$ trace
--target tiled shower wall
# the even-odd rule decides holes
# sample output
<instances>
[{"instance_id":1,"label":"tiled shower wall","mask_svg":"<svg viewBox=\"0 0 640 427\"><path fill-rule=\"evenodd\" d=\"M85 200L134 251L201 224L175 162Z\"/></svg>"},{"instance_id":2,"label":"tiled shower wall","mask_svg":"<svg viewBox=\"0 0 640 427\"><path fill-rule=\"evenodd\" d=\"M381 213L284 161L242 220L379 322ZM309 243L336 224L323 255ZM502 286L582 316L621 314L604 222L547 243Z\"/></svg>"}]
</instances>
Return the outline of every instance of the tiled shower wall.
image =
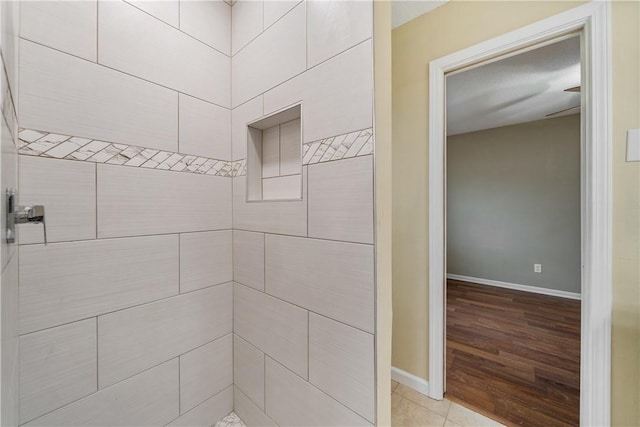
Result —
<instances>
[{"instance_id":1,"label":"tiled shower wall","mask_svg":"<svg viewBox=\"0 0 640 427\"><path fill-rule=\"evenodd\" d=\"M17 65L18 51L18 3L2 1L0 5L0 118L1 166L0 187L3 200L6 186L16 190L18 182L18 156L17 145L18 124L16 112L18 79ZM5 238L0 238L0 265L1 269L0 288L1 339L0 346L0 425L5 426L17 425L18 419L18 266L18 253L15 243L8 244ZM1 213L0 228L5 230L5 205L0 208Z\"/></svg>"},{"instance_id":2,"label":"tiled shower wall","mask_svg":"<svg viewBox=\"0 0 640 427\"><path fill-rule=\"evenodd\" d=\"M43 231L40 225L20 225L20 365L19 424L31 425L210 425L233 409L232 258L231 106L230 101L231 6L223 2L86 1L21 2L20 13L20 203L45 205L49 245L43 245Z\"/></svg>"},{"instance_id":3,"label":"tiled shower wall","mask_svg":"<svg viewBox=\"0 0 640 427\"><path fill-rule=\"evenodd\" d=\"M374 267L372 139L373 82L372 41L372 2L340 1L273 2L267 1L238 1L232 8L232 159L246 159L247 148L245 124L296 103L302 103L303 162L303 200L282 202L246 202L246 176L233 177L234 303L234 391L236 412L249 426L282 425L369 425L375 423L374 334Z\"/></svg>"},{"instance_id":4,"label":"tiled shower wall","mask_svg":"<svg viewBox=\"0 0 640 427\"><path fill-rule=\"evenodd\" d=\"M41 226L20 226L20 423L31 425L209 425L234 408L248 425L369 425L375 423L374 327L372 2L238 1L232 7L220 1L22 2L20 39L20 203L46 205L49 245L43 245ZM295 103L302 103L303 197L301 201L246 203L246 124Z\"/></svg>"}]
</instances>

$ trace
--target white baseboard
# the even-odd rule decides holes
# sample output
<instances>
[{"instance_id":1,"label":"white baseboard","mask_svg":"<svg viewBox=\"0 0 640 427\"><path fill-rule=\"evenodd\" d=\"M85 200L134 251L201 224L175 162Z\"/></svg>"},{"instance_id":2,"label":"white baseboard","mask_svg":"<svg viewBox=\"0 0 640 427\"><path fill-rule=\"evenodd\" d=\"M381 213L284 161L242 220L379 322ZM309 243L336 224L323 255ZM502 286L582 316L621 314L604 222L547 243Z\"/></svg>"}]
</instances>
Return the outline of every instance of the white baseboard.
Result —
<instances>
[{"instance_id":1,"label":"white baseboard","mask_svg":"<svg viewBox=\"0 0 640 427\"><path fill-rule=\"evenodd\" d=\"M428 381L400 369L392 366L391 369L391 378L399 383L412 389L420 393L429 396L429 388Z\"/></svg>"},{"instance_id":2,"label":"white baseboard","mask_svg":"<svg viewBox=\"0 0 640 427\"><path fill-rule=\"evenodd\" d=\"M448 274L445 276L449 279L486 285L515 290L528 292L547 295L571 299L577 300L581 300L581 294L544 288L537 287L526 285L515 284L487 279L452 274Z\"/></svg>"}]
</instances>

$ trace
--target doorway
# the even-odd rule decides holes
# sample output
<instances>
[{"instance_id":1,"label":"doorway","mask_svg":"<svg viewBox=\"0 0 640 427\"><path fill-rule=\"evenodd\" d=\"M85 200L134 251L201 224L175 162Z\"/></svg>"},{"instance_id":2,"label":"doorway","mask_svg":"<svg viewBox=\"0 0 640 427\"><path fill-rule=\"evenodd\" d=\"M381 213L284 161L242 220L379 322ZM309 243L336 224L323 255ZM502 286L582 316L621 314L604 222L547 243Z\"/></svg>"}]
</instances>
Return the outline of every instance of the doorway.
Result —
<instances>
[{"instance_id":1,"label":"doorway","mask_svg":"<svg viewBox=\"0 0 640 427\"><path fill-rule=\"evenodd\" d=\"M446 397L509 424L526 425L579 425L581 254L581 142L580 110L581 94L580 35L570 35L541 46L467 69L447 74L446 239L447 278L446 293Z\"/></svg>"},{"instance_id":2,"label":"doorway","mask_svg":"<svg viewBox=\"0 0 640 427\"><path fill-rule=\"evenodd\" d=\"M444 289L446 271L445 244L445 74L475 64L499 57L579 31L583 37L582 115L583 161L585 174L582 184L584 195L582 201L582 287L580 393L580 422L584 425L606 425L610 419L610 330L611 308L611 247L610 152L611 146L610 123L610 92L609 5L602 3L591 3L436 60L430 63L429 152L429 396L441 400L444 394L445 376Z\"/></svg>"}]
</instances>

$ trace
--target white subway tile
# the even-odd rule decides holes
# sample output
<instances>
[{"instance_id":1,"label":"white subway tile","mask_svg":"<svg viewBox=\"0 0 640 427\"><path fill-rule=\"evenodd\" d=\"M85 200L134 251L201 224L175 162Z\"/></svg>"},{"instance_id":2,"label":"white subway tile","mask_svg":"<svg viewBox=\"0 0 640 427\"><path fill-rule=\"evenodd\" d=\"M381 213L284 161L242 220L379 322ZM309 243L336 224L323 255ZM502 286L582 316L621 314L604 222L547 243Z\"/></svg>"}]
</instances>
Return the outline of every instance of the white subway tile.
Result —
<instances>
[{"instance_id":1,"label":"white subway tile","mask_svg":"<svg viewBox=\"0 0 640 427\"><path fill-rule=\"evenodd\" d=\"M308 67L312 67L342 52L367 39L372 37L373 19L373 1L310 0L307 4L307 25Z\"/></svg>"},{"instance_id":2,"label":"white subway tile","mask_svg":"<svg viewBox=\"0 0 640 427\"><path fill-rule=\"evenodd\" d=\"M308 172L309 236L328 239L373 244L373 164L372 155L354 158L309 165Z\"/></svg>"},{"instance_id":3,"label":"white subway tile","mask_svg":"<svg viewBox=\"0 0 640 427\"><path fill-rule=\"evenodd\" d=\"M208 399L178 418L171 422L168 426L175 427L211 427L218 421L233 411L234 405L233 385Z\"/></svg>"},{"instance_id":4,"label":"white subway tile","mask_svg":"<svg viewBox=\"0 0 640 427\"><path fill-rule=\"evenodd\" d=\"M325 137L337 135L371 127L372 123L373 89L373 74L372 41L368 41L310 70L307 74L305 97L304 122L304 142L314 141Z\"/></svg>"},{"instance_id":5,"label":"white subway tile","mask_svg":"<svg viewBox=\"0 0 640 427\"><path fill-rule=\"evenodd\" d=\"M263 1L245 0L239 0L234 3L232 11L231 39L232 49L232 54L235 55L240 49L246 45L263 31Z\"/></svg>"},{"instance_id":6,"label":"white subway tile","mask_svg":"<svg viewBox=\"0 0 640 427\"><path fill-rule=\"evenodd\" d=\"M267 91L263 96L264 100L263 102L264 114L267 115L283 109L291 105L304 102L304 107L302 110L303 117L307 117L304 111L308 102L312 102L314 100L305 99L305 92L307 91L306 84L308 72L305 72L294 77L279 85L274 88ZM302 135L305 139L306 128Z\"/></svg>"},{"instance_id":7,"label":"white subway tile","mask_svg":"<svg viewBox=\"0 0 640 427\"><path fill-rule=\"evenodd\" d=\"M267 28L273 24L299 3L302 0L270 0L264 2L264 27Z\"/></svg>"},{"instance_id":8,"label":"white subway tile","mask_svg":"<svg viewBox=\"0 0 640 427\"><path fill-rule=\"evenodd\" d=\"M233 230L233 262L234 268L233 277L235 281L258 290L264 291L264 233L259 233Z\"/></svg>"},{"instance_id":9,"label":"white subway tile","mask_svg":"<svg viewBox=\"0 0 640 427\"><path fill-rule=\"evenodd\" d=\"M310 142L325 138L371 127L373 98L372 47L371 41L367 41L309 70L302 75L264 93L264 114L268 114L300 100L304 102L303 115L304 130L303 135L303 142Z\"/></svg>"},{"instance_id":10,"label":"white subway tile","mask_svg":"<svg viewBox=\"0 0 640 427\"><path fill-rule=\"evenodd\" d=\"M234 411L248 427L275 427L278 425L272 420L259 408L236 386L234 388Z\"/></svg>"},{"instance_id":11,"label":"white subway tile","mask_svg":"<svg viewBox=\"0 0 640 427\"><path fill-rule=\"evenodd\" d=\"M100 391L28 423L26 426L123 426L157 426L164 425L179 415L179 406L178 385L179 377L178 360L174 359L126 380L106 389Z\"/></svg>"},{"instance_id":12,"label":"white subway tile","mask_svg":"<svg viewBox=\"0 0 640 427\"><path fill-rule=\"evenodd\" d=\"M178 0L164 0L160 1L138 0L125 0L129 3L155 17L177 28L179 24L180 13Z\"/></svg>"},{"instance_id":13,"label":"white subway tile","mask_svg":"<svg viewBox=\"0 0 640 427\"><path fill-rule=\"evenodd\" d=\"M274 235L267 234L265 246L265 289L267 293L297 305L369 332L374 331L374 246L349 243Z\"/></svg>"},{"instance_id":14,"label":"white subway tile","mask_svg":"<svg viewBox=\"0 0 640 427\"><path fill-rule=\"evenodd\" d=\"M374 422L375 416L375 369L374 360L375 352L373 335L356 329L310 312L309 325L309 381L369 421Z\"/></svg>"},{"instance_id":15,"label":"white subway tile","mask_svg":"<svg viewBox=\"0 0 640 427\"><path fill-rule=\"evenodd\" d=\"M178 95L173 91L99 65L23 40L20 45L20 98L19 105L20 123L22 127L140 146L176 151L178 135Z\"/></svg>"},{"instance_id":16,"label":"white subway tile","mask_svg":"<svg viewBox=\"0 0 640 427\"><path fill-rule=\"evenodd\" d=\"M178 290L178 235L100 240L45 245L29 245L20 247L20 333L26 333L90 317L177 294Z\"/></svg>"},{"instance_id":17,"label":"white subway tile","mask_svg":"<svg viewBox=\"0 0 640 427\"><path fill-rule=\"evenodd\" d=\"M108 66L182 92L229 108L230 102L230 57L209 47L176 29L172 28L132 6L120 1L99 1L98 41L98 62Z\"/></svg>"},{"instance_id":18,"label":"white subway tile","mask_svg":"<svg viewBox=\"0 0 640 427\"><path fill-rule=\"evenodd\" d=\"M231 29L232 10L231 6L224 1L216 0L212 1L190 0L182 0L180 3L180 29L190 35L227 55L230 55L231 47Z\"/></svg>"},{"instance_id":19,"label":"white subway tile","mask_svg":"<svg viewBox=\"0 0 640 427\"><path fill-rule=\"evenodd\" d=\"M257 120L263 115L263 100L261 95L251 100L232 110L232 154L233 160L237 160L247 158L247 124Z\"/></svg>"},{"instance_id":20,"label":"white subway tile","mask_svg":"<svg viewBox=\"0 0 640 427\"><path fill-rule=\"evenodd\" d=\"M97 48L97 0L88 0L86 1L32 1L21 3L21 24L20 29L21 37L91 61L96 62Z\"/></svg>"},{"instance_id":21,"label":"white subway tile","mask_svg":"<svg viewBox=\"0 0 640 427\"><path fill-rule=\"evenodd\" d=\"M229 283L201 290L98 317L98 356L99 388L101 389L160 363L182 354L231 332L232 328L232 285Z\"/></svg>"},{"instance_id":22,"label":"white subway tile","mask_svg":"<svg viewBox=\"0 0 640 427\"><path fill-rule=\"evenodd\" d=\"M135 235L231 229L231 182L229 178L176 172L124 167L100 164L97 171L98 193L97 201L98 211L98 237L117 237Z\"/></svg>"},{"instance_id":23,"label":"white subway tile","mask_svg":"<svg viewBox=\"0 0 640 427\"><path fill-rule=\"evenodd\" d=\"M232 241L232 231L201 232L180 234L180 292L183 293L219 284L233 280Z\"/></svg>"},{"instance_id":24,"label":"white subway tile","mask_svg":"<svg viewBox=\"0 0 640 427\"><path fill-rule=\"evenodd\" d=\"M223 160L231 160L231 113L229 109L206 102L184 94L179 95L179 152Z\"/></svg>"},{"instance_id":25,"label":"white subway tile","mask_svg":"<svg viewBox=\"0 0 640 427\"><path fill-rule=\"evenodd\" d=\"M180 356L180 387L181 413L183 414L233 384L233 334L229 334Z\"/></svg>"},{"instance_id":26,"label":"white subway tile","mask_svg":"<svg viewBox=\"0 0 640 427\"><path fill-rule=\"evenodd\" d=\"M90 319L21 336L20 341L20 424L25 423L49 412L97 391L97 338L96 318Z\"/></svg>"},{"instance_id":27,"label":"white subway tile","mask_svg":"<svg viewBox=\"0 0 640 427\"><path fill-rule=\"evenodd\" d=\"M371 426L369 422L284 367L269 357L266 358L266 414L281 426Z\"/></svg>"},{"instance_id":28,"label":"white subway tile","mask_svg":"<svg viewBox=\"0 0 640 427\"><path fill-rule=\"evenodd\" d=\"M234 359L233 363L234 367L234 384L261 409L264 410L264 365L265 361L263 352L238 336L234 334Z\"/></svg>"},{"instance_id":29,"label":"white subway tile","mask_svg":"<svg viewBox=\"0 0 640 427\"><path fill-rule=\"evenodd\" d=\"M47 237L49 242L71 241L75 240L96 239L96 191L95 164L82 162L25 156L20 156L20 204L25 205L33 205L40 204L45 206L45 217L47 228ZM44 234L42 225L29 225L20 227L20 244L42 243Z\"/></svg>"},{"instance_id":30,"label":"white subway tile","mask_svg":"<svg viewBox=\"0 0 640 427\"><path fill-rule=\"evenodd\" d=\"M279 361L302 377L306 378L308 369L308 320L307 311L273 297L239 284L234 284L234 333L264 352Z\"/></svg>"},{"instance_id":31,"label":"white subway tile","mask_svg":"<svg viewBox=\"0 0 640 427\"><path fill-rule=\"evenodd\" d=\"M247 202L246 193L246 176L237 177L233 179L233 228L245 230L303 236L307 235L307 211L306 166L303 170L303 199L298 201L273 201Z\"/></svg>"},{"instance_id":32,"label":"white subway tile","mask_svg":"<svg viewBox=\"0 0 640 427\"><path fill-rule=\"evenodd\" d=\"M303 2L274 25L265 31L244 49L234 56L232 64L232 103L236 106L304 71L306 67L306 55L305 30L306 26L305 7Z\"/></svg>"},{"instance_id":33,"label":"white subway tile","mask_svg":"<svg viewBox=\"0 0 640 427\"><path fill-rule=\"evenodd\" d=\"M262 191L264 200L277 200L300 199L302 187L302 181L301 174L263 179L263 187Z\"/></svg>"}]
</instances>

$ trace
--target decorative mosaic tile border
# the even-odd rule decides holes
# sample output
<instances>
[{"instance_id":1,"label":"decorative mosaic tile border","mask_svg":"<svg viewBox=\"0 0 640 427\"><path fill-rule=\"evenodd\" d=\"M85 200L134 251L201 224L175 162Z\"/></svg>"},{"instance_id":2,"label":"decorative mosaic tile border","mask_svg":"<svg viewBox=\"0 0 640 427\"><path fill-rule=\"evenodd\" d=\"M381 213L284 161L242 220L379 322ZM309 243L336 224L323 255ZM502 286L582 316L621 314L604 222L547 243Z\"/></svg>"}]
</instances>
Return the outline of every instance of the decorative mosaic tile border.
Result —
<instances>
[{"instance_id":1,"label":"decorative mosaic tile border","mask_svg":"<svg viewBox=\"0 0 640 427\"><path fill-rule=\"evenodd\" d=\"M228 161L122 144L27 129L19 129L19 153L23 155L91 162L136 167L229 177L243 176L247 174L247 159ZM373 133L371 128L303 144L303 165L313 164L373 154Z\"/></svg>"},{"instance_id":2,"label":"decorative mosaic tile border","mask_svg":"<svg viewBox=\"0 0 640 427\"><path fill-rule=\"evenodd\" d=\"M108 142L27 129L20 129L19 134L19 153L24 155L91 162L136 167L229 177L237 176L241 170L246 170L246 160L234 162L179 153Z\"/></svg>"},{"instance_id":3,"label":"decorative mosaic tile border","mask_svg":"<svg viewBox=\"0 0 640 427\"><path fill-rule=\"evenodd\" d=\"M353 132L347 134L341 135L303 144L303 165L306 165L361 156L372 154L373 150L373 135L372 128Z\"/></svg>"}]
</instances>

